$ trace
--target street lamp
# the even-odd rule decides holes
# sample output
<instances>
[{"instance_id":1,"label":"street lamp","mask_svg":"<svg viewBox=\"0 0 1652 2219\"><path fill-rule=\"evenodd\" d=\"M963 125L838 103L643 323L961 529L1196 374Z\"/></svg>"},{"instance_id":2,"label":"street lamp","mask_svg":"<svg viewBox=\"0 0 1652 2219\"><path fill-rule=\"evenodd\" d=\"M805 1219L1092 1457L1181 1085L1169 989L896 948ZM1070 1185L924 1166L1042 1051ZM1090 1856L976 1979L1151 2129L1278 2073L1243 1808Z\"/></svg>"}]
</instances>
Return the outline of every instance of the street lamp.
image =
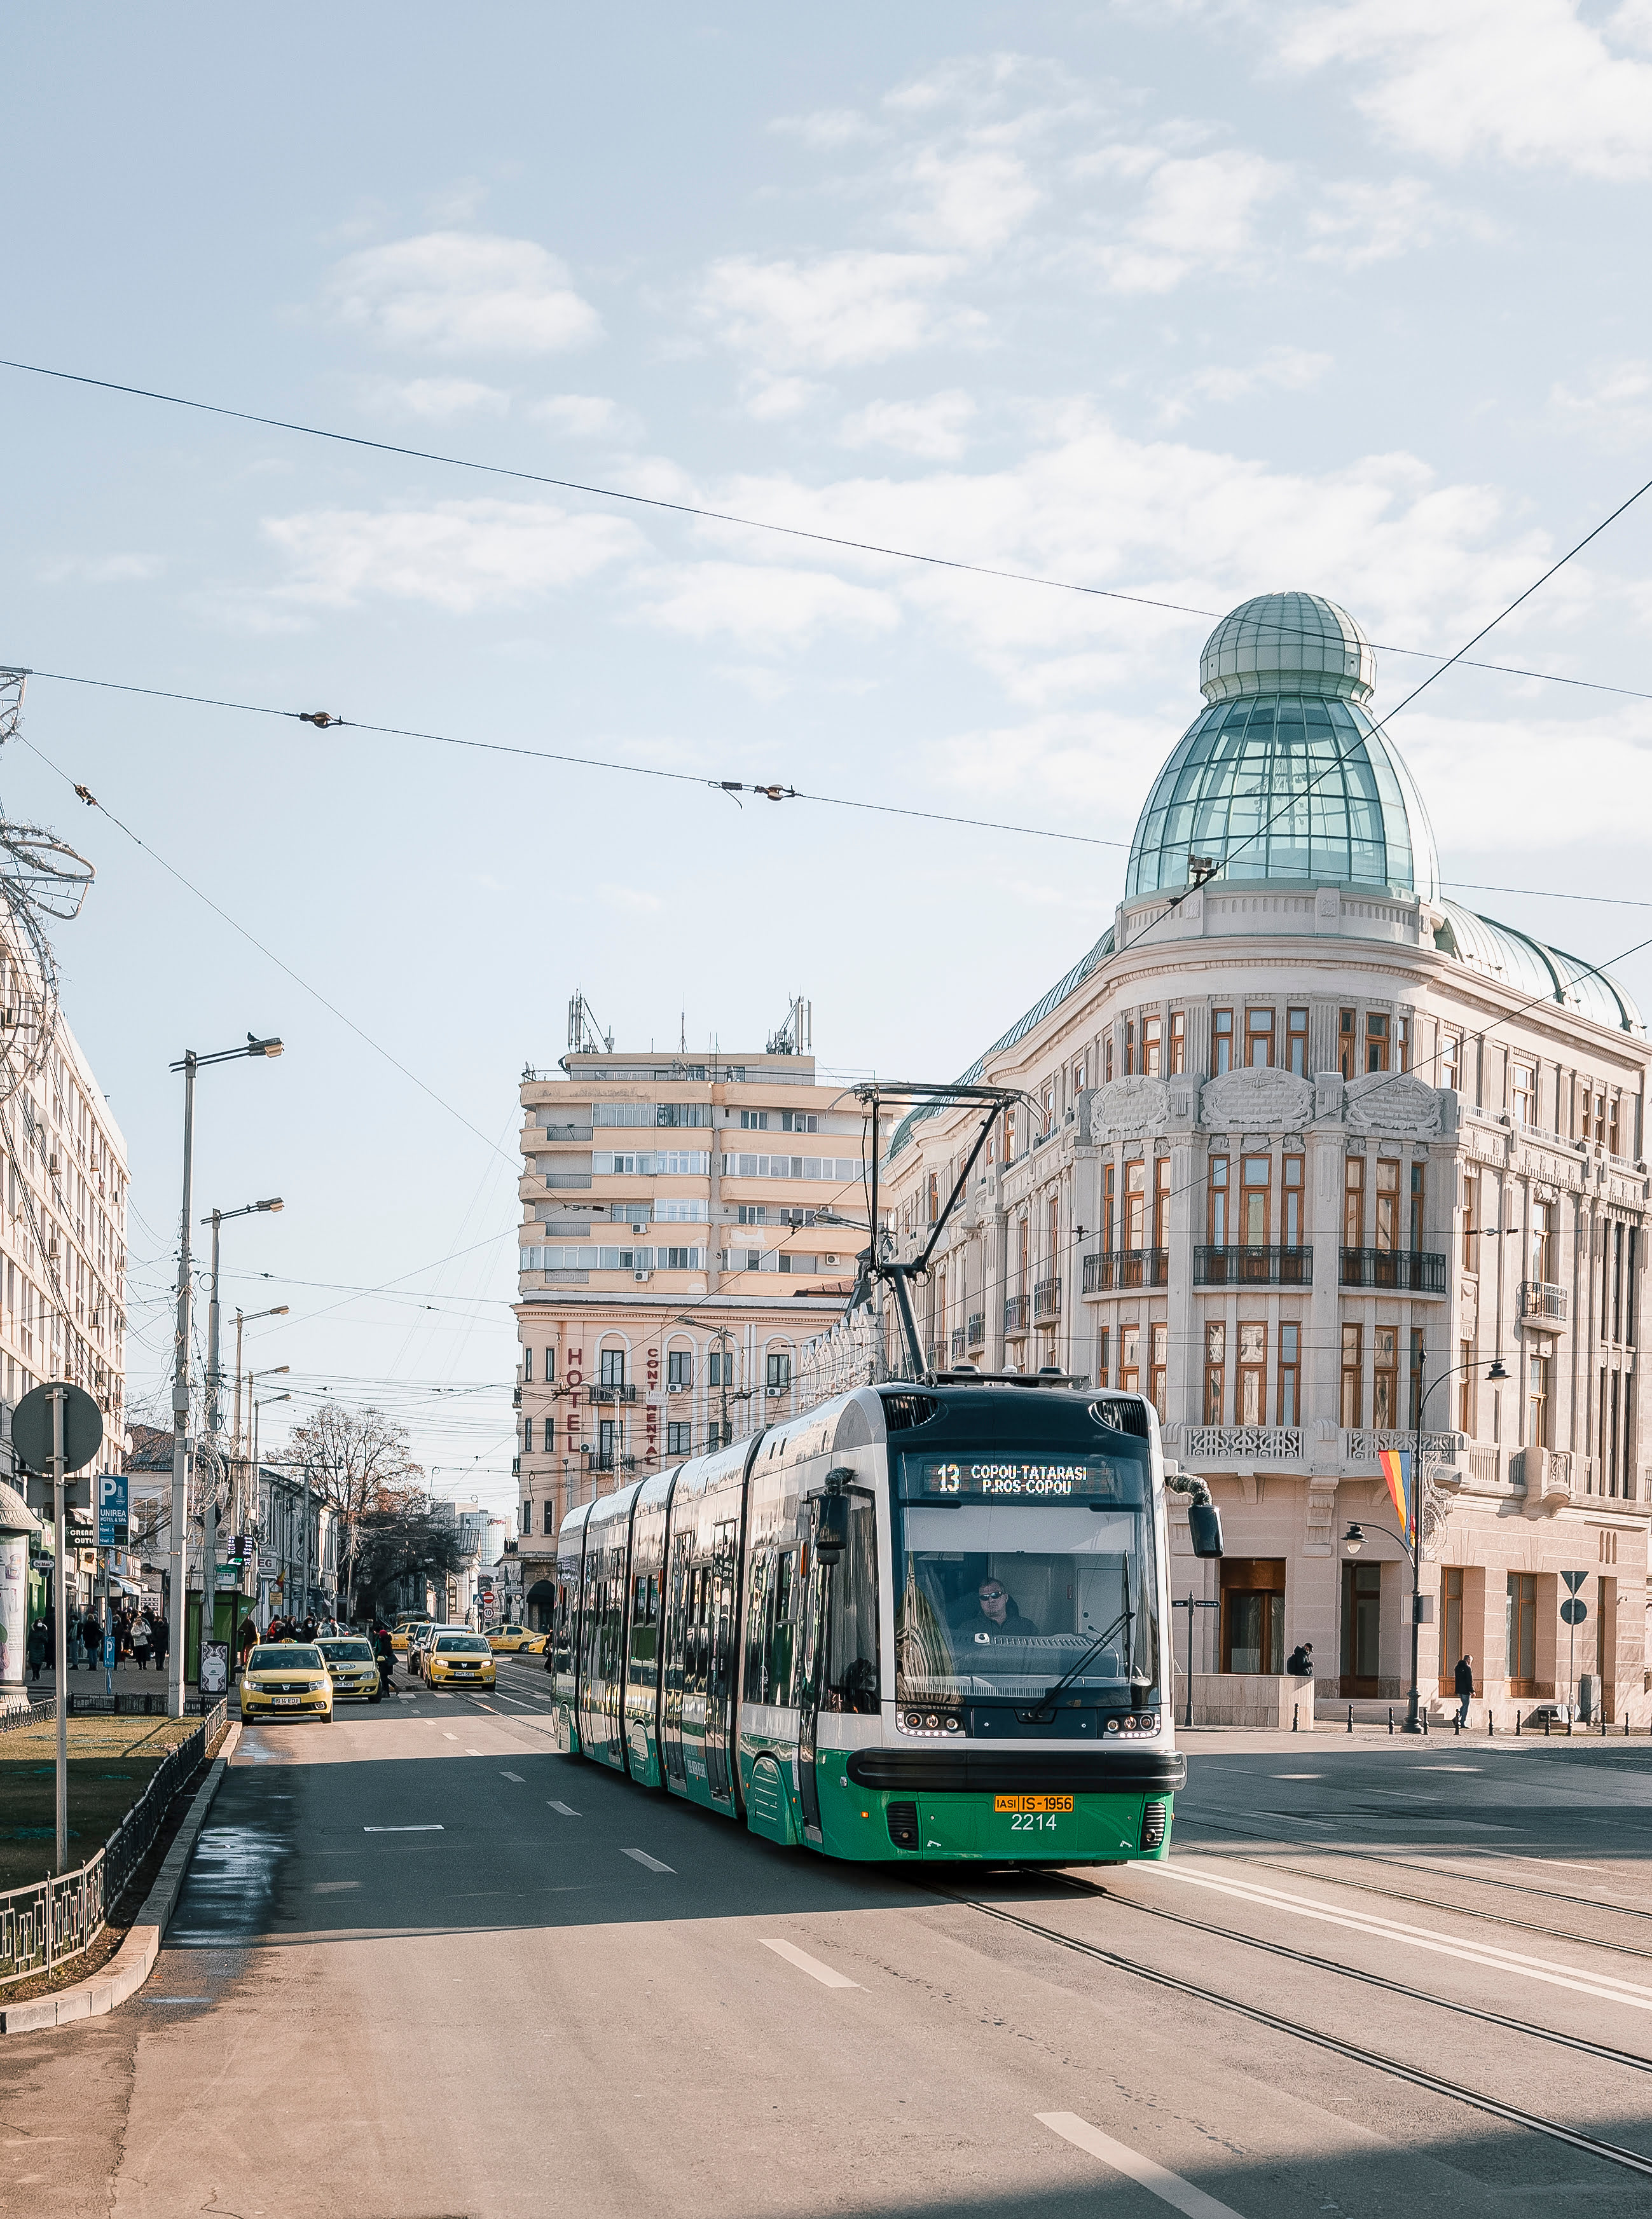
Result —
<instances>
[{"instance_id":1,"label":"street lamp","mask_svg":"<svg viewBox=\"0 0 1652 2219\"><path fill-rule=\"evenodd\" d=\"M190 1264L195 1079L199 1069L246 1057L269 1059L283 1054L283 1042L276 1036L260 1038L248 1032L245 1047L199 1055L192 1049L169 1067L185 1078L183 1188L172 1402L174 1433L171 1547L171 1580L168 1707L171 1716L182 1718L184 1709L185 1662L186 1486L192 1354L192 1286Z\"/></svg>"},{"instance_id":2,"label":"street lamp","mask_svg":"<svg viewBox=\"0 0 1652 2219\"><path fill-rule=\"evenodd\" d=\"M249 1215L280 1212L284 1205L281 1197L273 1197L227 1211L214 1210L199 1222L211 1224L212 1236L207 1383L207 1437L214 1453L221 1455L221 1375L220 1358L220 1241L221 1223ZM215 1569L217 1507L215 1482L211 1496L203 1507L202 1562L202 1638L215 1638ZM232 1482L232 1528L233 1525L234 1495Z\"/></svg>"},{"instance_id":3,"label":"street lamp","mask_svg":"<svg viewBox=\"0 0 1652 2219\"><path fill-rule=\"evenodd\" d=\"M1405 1534L1382 1526L1371 1530L1398 1540L1411 1561L1413 1574L1411 1625L1411 1670L1407 1714L1402 1731L1413 1735L1422 1732L1419 1699L1420 1585L1421 1546L1420 1543L1422 1416L1426 1396L1450 1378L1478 1369L1477 1359L1442 1372L1425 1391L1422 1387L1423 1361L1420 1353L1416 1368L1416 1396L1413 1449ZM1357 1521L1351 1523L1345 1536L1345 1547L1351 1557L1357 1557L1364 1544L1365 1530ZM1506 1381L1510 1377L1500 1357L1494 1359L1485 1374L1490 1382Z\"/></svg>"},{"instance_id":4,"label":"street lamp","mask_svg":"<svg viewBox=\"0 0 1652 2219\"><path fill-rule=\"evenodd\" d=\"M278 1395L264 1398L262 1402L252 1399L250 1395L252 1418L251 1434L252 1438L253 1482L255 1501L259 1466L258 1448L259 1414L264 1406L291 1399L291 1395L289 1390ZM284 1371L289 1368L284 1366L279 1368ZM249 1375L249 1389L252 1376Z\"/></svg>"}]
</instances>

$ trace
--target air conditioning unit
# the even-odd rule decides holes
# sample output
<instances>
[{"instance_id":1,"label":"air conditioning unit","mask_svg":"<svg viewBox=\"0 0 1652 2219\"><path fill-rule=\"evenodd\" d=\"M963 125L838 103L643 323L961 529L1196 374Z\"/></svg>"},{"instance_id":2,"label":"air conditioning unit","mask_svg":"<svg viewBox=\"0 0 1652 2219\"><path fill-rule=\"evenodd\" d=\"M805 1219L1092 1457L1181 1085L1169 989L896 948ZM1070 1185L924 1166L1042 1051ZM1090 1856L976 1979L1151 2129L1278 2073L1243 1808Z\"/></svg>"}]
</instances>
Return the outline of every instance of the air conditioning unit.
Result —
<instances>
[{"instance_id":1,"label":"air conditioning unit","mask_svg":"<svg viewBox=\"0 0 1652 2219\"><path fill-rule=\"evenodd\" d=\"M652 1271L646 1270L638 1270L634 1272L634 1279L638 1283L646 1283L652 1277Z\"/></svg>"},{"instance_id":2,"label":"air conditioning unit","mask_svg":"<svg viewBox=\"0 0 1652 2219\"><path fill-rule=\"evenodd\" d=\"M634 1234L643 1234L646 1229L646 1221L632 1222L630 1228Z\"/></svg>"},{"instance_id":3,"label":"air conditioning unit","mask_svg":"<svg viewBox=\"0 0 1652 2219\"><path fill-rule=\"evenodd\" d=\"M770 1385L766 1388L765 1391L767 1398L778 1398L786 1393L786 1389L785 1386L778 1385Z\"/></svg>"}]
</instances>

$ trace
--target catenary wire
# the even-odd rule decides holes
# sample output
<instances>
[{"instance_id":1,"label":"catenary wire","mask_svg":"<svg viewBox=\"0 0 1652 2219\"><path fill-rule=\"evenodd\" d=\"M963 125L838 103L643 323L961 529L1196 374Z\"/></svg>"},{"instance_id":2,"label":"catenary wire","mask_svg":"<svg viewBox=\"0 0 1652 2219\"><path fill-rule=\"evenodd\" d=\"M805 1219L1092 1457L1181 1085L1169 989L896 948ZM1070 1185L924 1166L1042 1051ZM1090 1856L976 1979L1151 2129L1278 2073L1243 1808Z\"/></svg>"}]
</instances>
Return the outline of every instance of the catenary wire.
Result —
<instances>
[{"instance_id":1,"label":"catenary wire","mask_svg":"<svg viewBox=\"0 0 1652 2219\"><path fill-rule=\"evenodd\" d=\"M996 566L718 510L704 506L397 444L119 382L9 358L0 358L0 368L94 390L108 392L358 449L581 494L588 497L737 527L878 557L1212 620L1229 612L1001 566ZM1468 666L1505 675L1562 684L1639 699L1652 699L1652 693L1511 666L1475 663ZM1462 656L1441 658L1428 651L1371 642L1379 651L1420 659L1456 662ZM1281 637L1294 631L1293 627L1276 626Z\"/></svg>"}]
</instances>

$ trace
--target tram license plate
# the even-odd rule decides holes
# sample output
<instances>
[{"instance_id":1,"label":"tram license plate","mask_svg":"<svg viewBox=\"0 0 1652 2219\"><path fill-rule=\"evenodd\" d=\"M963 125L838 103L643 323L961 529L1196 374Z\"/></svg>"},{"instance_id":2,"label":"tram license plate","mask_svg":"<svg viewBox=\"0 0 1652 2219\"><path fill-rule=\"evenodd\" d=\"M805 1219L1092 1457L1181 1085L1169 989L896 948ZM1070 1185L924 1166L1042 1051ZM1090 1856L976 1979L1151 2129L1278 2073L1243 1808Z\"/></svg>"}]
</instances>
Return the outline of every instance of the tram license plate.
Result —
<instances>
[{"instance_id":1,"label":"tram license plate","mask_svg":"<svg viewBox=\"0 0 1652 2219\"><path fill-rule=\"evenodd\" d=\"M1033 1813L1071 1813L1075 1807L1072 1795L1046 1794L998 1794L994 1797L994 1812Z\"/></svg>"}]
</instances>

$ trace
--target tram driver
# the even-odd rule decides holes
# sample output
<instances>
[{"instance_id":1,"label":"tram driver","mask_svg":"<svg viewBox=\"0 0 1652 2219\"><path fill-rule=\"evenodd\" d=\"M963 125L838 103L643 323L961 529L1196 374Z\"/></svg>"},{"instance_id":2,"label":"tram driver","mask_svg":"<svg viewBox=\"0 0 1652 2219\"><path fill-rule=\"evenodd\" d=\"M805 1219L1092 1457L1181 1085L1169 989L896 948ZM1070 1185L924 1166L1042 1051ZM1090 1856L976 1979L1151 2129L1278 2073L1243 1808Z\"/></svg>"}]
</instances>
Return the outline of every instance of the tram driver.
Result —
<instances>
[{"instance_id":1,"label":"tram driver","mask_svg":"<svg viewBox=\"0 0 1652 2219\"><path fill-rule=\"evenodd\" d=\"M1002 1580L990 1575L981 1581L977 1590L976 1608L956 1624L953 1630L982 1644L1007 1640L1022 1640L1036 1637L1040 1630L1035 1623L1024 1616Z\"/></svg>"}]
</instances>

